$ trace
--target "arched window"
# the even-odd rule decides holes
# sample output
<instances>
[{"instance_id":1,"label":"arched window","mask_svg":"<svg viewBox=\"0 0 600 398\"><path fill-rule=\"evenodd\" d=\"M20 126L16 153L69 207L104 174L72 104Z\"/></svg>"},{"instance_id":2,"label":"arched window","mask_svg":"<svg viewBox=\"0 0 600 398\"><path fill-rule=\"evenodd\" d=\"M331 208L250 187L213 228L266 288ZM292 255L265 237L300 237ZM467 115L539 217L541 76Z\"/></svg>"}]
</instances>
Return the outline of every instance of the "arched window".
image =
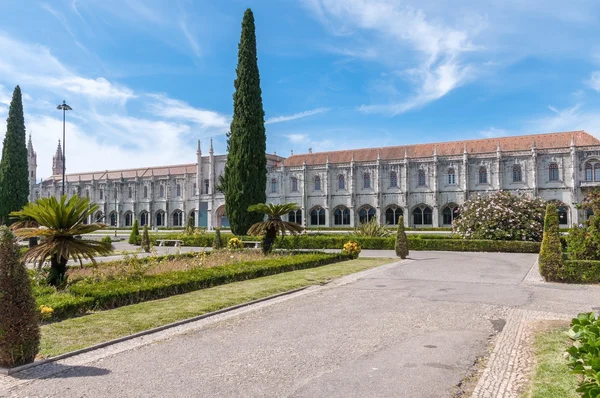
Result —
<instances>
[{"instance_id":1,"label":"arched window","mask_svg":"<svg viewBox=\"0 0 600 398\"><path fill-rule=\"evenodd\" d=\"M164 212L160 211L159 210L156 214L156 221L155 225L158 226L164 226L165 217L164 216Z\"/></svg>"},{"instance_id":2,"label":"arched window","mask_svg":"<svg viewBox=\"0 0 600 398\"><path fill-rule=\"evenodd\" d=\"M390 187L395 188L399 187L398 186L398 180L396 171L391 171L390 174Z\"/></svg>"},{"instance_id":3,"label":"arched window","mask_svg":"<svg viewBox=\"0 0 600 398\"><path fill-rule=\"evenodd\" d=\"M85 194L86 198L90 199L88 198L90 198L90 193L89 189L86 189ZM39 199L39 194L38 197Z\"/></svg>"},{"instance_id":4,"label":"arched window","mask_svg":"<svg viewBox=\"0 0 600 398\"><path fill-rule=\"evenodd\" d=\"M338 189L340 190L344 190L345 188L345 178L343 174L339 174L341 175L338 175Z\"/></svg>"},{"instance_id":5,"label":"arched window","mask_svg":"<svg viewBox=\"0 0 600 398\"><path fill-rule=\"evenodd\" d=\"M110 215L110 225L116 227L117 225L117 216L116 212L111 212Z\"/></svg>"},{"instance_id":6,"label":"arched window","mask_svg":"<svg viewBox=\"0 0 600 398\"><path fill-rule=\"evenodd\" d=\"M271 193L276 193L277 191L277 179L273 178L272 180L271 178Z\"/></svg>"},{"instance_id":7,"label":"arched window","mask_svg":"<svg viewBox=\"0 0 600 398\"><path fill-rule=\"evenodd\" d=\"M393 207L388 208L385 213L385 218L386 222L385 223L389 225L398 225L398 223L399 217L403 215L403 212L401 208L393 206Z\"/></svg>"},{"instance_id":8,"label":"arched window","mask_svg":"<svg viewBox=\"0 0 600 398\"><path fill-rule=\"evenodd\" d=\"M514 165L513 166L513 182L522 182L522 169L520 165L516 164Z\"/></svg>"},{"instance_id":9,"label":"arched window","mask_svg":"<svg viewBox=\"0 0 600 398\"><path fill-rule=\"evenodd\" d=\"M426 186L426 177L425 172L423 169L419 169L418 172L418 186L422 187L425 186Z\"/></svg>"},{"instance_id":10,"label":"arched window","mask_svg":"<svg viewBox=\"0 0 600 398\"><path fill-rule=\"evenodd\" d=\"M458 206L454 204L450 204L450 205L445 206L442 211L442 217L443 225L452 225L454 220L459 217L459 210Z\"/></svg>"},{"instance_id":11,"label":"arched window","mask_svg":"<svg viewBox=\"0 0 600 398\"><path fill-rule=\"evenodd\" d=\"M160 185L159 190L159 198L164 198L164 185Z\"/></svg>"},{"instance_id":12,"label":"arched window","mask_svg":"<svg viewBox=\"0 0 600 398\"><path fill-rule=\"evenodd\" d=\"M320 176L315 176L314 179L314 190L316 191L320 191L321 189L321 181Z\"/></svg>"},{"instance_id":13,"label":"arched window","mask_svg":"<svg viewBox=\"0 0 600 398\"><path fill-rule=\"evenodd\" d=\"M455 185L456 183L456 178L455 169L452 167L448 169L448 185Z\"/></svg>"},{"instance_id":14,"label":"arched window","mask_svg":"<svg viewBox=\"0 0 600 398\"><path fill-rule=\"evenodd\" d=\"M586 163L585 168L586 181L593 181L593 167L591 163Z\"/></svg>"},{"instance_id":15,"label":"arched window","mask_svg":"<svg viewBox=\"0 0 600 398\"><path fill-rule=\"evenodd\" d=\"M177 226L178 227L183 226L183 212L179 210L175 210L172 215L172 218L173 226Z\"/></svg>"},{"instance_id":16,"label":"arched window","mask_svg":"<svg viewBox=\"0 0 600 398\"><path fill-rule=\"evenodd\" d=\"M549 181L559 181L559 171L558 164L556 163L550 163L549 168Z\"/></svg>"},{"instance_id":17,"label":"arched window","mask_svg":"<svg viewBox=\"0 0 600 398\"><path fill-rule=\"evenodd\" d=\"M413 223L415 226L424 225L432 225L432 209L424 205L416 207L413 211Z\"/></svg>"},{"instance_id":18,"label":"arched window","mask_svg":"<svg viewBox=\"0 0 600 398\"><path fill-rule=\"evenodd\" d=\"M594 166L594 180L596 181L600 181L600 163L596 163Z\"/></svg>"},{"instance_id":19,"label":"arched window","mask_svg":"<svg viewBox=\"0 0 600 398\"><path fill-rule=\"evenodd\" d=\"M104 217L104 214L102 212L98 212L96 213L95 222L102 222Z\"/></svg>"},{"instance_id":20,"label":"arched window","mask_svg":"<svg viewBox=\"0 0 600 398\"><path fill-rule=\"evenodd\" d=\"M102 200L103 200L103 195L104 197L103 193L103 189L100 189L99 192L99 199Z\"/></svg>"},{"instance_id":21,"label":"arched window","mask_svg":"<svg viewBox=\"0 0 600 398\"><path fill-rule=\"evenodd\" d=\"M148 198L148 187L146 186L144 186L143 191L143 198L146 199Z\"/></svg>"},{"instance_id":22,"label":"arched window","mask_svg":"<svg viewBox=\"0 0 600 398\"><path fill-rule=\"evenodd\" d=\"M479 169L479 184L487 184L488 182L488 178L487 171L486 167L482 166Z\"/></svg>"},{"instance_id":23,"label":"arched window","mask_svg":"<svg viewBox=\"0 0 600 398\"><path fill-rule=\"evenodd\" d=\"M148 219L149 213L145 211L142 211L140 215L140 226L144 226L149 224L149 217Z\"/></svg>"},{"instance_id":24,"label":"arched window","mask_svg":"<svg viewBox=\"0 0 600 398\"><path fill-rule=\"evenodd\" d=\"M209 192L210 183L208 179L205 179L204 182L204 193L206 194L210 193Z\"/></svg>"},{"instance_id":25,"label":"arched window","mask_svg":"<svg viewBox=\"0 0 600 398\"><path fill-rule=\"evenodd\" d=\"M125 215L125 226L128 227L132 226L133 224L133 216L132 212L127 212Z\"/></svg>"},{"instance_id":26,"label":"arched window","mask_svg":"<svg viewBox=\"0 0 600 398\"><path fill-rule=\"evenodd\" d=\"M290 190L293 192L297 192L298 190L298 180L296 177L292 177L290 180L290 186L291 184Z\"/></svg>"},{"instance_id":27,"label":"arched window","mask_svg":"<svg viewBox=\"0 0 600 398\"><path fill-rule=\"evenodd\" d=\"M374 208L370 206L363 206L359 211L359 223L367 223L371 221L375 216L376 212Z\"/></svg>"},{"instance_id":28,"label":"arched window","mask_svg":"<svg viewBox=\"0 0 600 398\"><path fill-rule=\"evenodd\" d=\"M364 173L363 176L363 188L366 189L370 189L371 187L371 178L369 173Z\"/></svg>"},{"instance_id":29,"label":"arched window","mask_svg":"<svg viewBox=\"0 0 600 398\"><path fill-rule=\"evenodd\" d=\"M288 221L291 222L301 225L302 225L302 210L300 209L298 209L294 211L290 211L288 214Z\"/></svg>"},{"instance_id":30,"label":"arched window","mask_svg":"<svg viewBox=\"0 0 600 398\"><path fill-rule=\"evenodd\" d=\"M343 206L339 206L341 207L336 208L334 212L334 225L350 225L350 211L347 207Z\"/></svg>"},{"instance_id":31,"label":"arched window","mask_svg":"<svg viewBox=\"0 0 600 398\"><path fill-rule=\"evenodd\" d=\"M559 224L560 225L568 225L568 211L566 207L567 206L561 205L557 207L558 212Z\"/></svg>"},{"instance_id":32,"label":"arched window","mask_svg":"<svg viewBox=\"0 0 600 398\"><path fill-rule=\"evenodd\" d=\"M176 184L176 195L177 197L181 197L181 184L177 183L179 184Z\"/></svg>"},{"instance_id":33,"label":"arched window","mask_svg":"<svg viewBox=\"0 0 600 398\"><path fill-rule=\"evenodd\" d=\"M322 207L317 207L312 209L310 213L311 219L311 225L325 225L325 211Z\"/></svg>"},{"instance_id":34,"label":"arched window","mask_svg":"<svg viewBox=\"0 0 600 398\"><path fill-rule=\"evenodd\" d=\"M133 195L133 191L132 187L129 187L128 190L128 198L131 199L132 199Z\"/></svg>"}]
</instances>

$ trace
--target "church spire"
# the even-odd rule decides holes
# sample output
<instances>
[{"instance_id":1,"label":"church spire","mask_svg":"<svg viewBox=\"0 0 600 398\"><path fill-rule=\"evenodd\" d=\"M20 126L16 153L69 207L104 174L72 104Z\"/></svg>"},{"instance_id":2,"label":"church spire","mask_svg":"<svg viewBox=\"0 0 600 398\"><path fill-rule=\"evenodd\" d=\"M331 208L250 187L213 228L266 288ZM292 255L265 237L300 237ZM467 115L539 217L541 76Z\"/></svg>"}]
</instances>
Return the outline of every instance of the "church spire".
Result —
<instances>
[{"instance_id":1,"label":"church spire","mask_svg":"<svg viewBox=\"0 0 600 398\"><path fill-rule=\"evenodd\" d=\"M202 153L201 148L201 143L200 139L198 139L197 144L197 155L200 156L201 156Z\"/></svg>"},{"instance_id":2,"label":"church spire","mask_svg":"<svg viewBox=\"0 0 600 398\"><path fill-rule=\"evenodd\" d=\"M211 136L210 143L210 147L209 154L212 155L214 154L213 144L213 140Z\"/></svg>"},{"instance_id":3,"label":"church spire","mask_svg":"<svg viewBox=\"0 0 600 398\"><path fill-rule=\"evenodd\" d=\"M53 175L58 175L62 174L63 169L64 165L64 159L62 153L62 149L60 140L59 138L57 149L55 154L53 158L53 167L52 169Z\"/></svg>"}]
</instances>

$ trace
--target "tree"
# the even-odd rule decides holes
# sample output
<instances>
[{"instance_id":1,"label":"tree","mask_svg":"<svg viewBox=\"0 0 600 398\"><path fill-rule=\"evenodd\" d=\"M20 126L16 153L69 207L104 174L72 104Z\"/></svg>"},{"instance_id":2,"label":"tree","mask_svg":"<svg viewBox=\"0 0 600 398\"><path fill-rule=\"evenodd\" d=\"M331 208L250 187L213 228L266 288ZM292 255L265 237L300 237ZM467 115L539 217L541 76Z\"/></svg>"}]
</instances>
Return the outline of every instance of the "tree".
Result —
<instances>
[{"instance_id":1,"label":"tree","mask_svg":"<svg viewBox=\"0 0 600 398\"><path fill-rule=\"evenodd\" d=\"M28 202L29 191L28 166L25 126L23 111L21 91L18 85L14 90L7 121L7 129L3 144L2 157L0 164L0 222L4 224L9 224L9 213L22 209Z\"/></svg>"},{"instance_id":2,"label":"tree","mask_svg":"<svg viewBox=\"0 0 600 398\"><path fill-rule=\"evenodd\" d=\"M409 253L408 242L404 227L403 217L401 216L398 220L398 225L395 245L395 249L396 255L402 259L405 259Z\"/></svg>"},{"instance_id":3,"label":"tree","mask_svg":"<svg viewBox=\"0 0 600 398\"><path fill-rule=\"evenodd\" d=\"M23 262L19 260L19 248L12 233L3 225L0 229L0 293L0 342L0 366L7 367L19 366L24 364L33 362L39 350L40 334L38 322L39 315L36 306L27 270Z\"/></svg>"},{"instance_id":4,"label":"tree","mask_svg":"<svg viewBox=\"0 0 600 398\"><path fill-rule=\"evenodd\" d=\"M220 229L218 228L216 228L212 246L213 250L217 250L222 249L223 246L221 238Z\"/></svg>"},{"instance_id":5,"label":"tree","mask_svg":"<svg viewBox=\"0 0 600 398\"><path fill-rule=\"evenodd\" d=\"M34 228L22 228L14 231L16 235L24 238L41 237L40 243L26 252L24 260L36 262L40 268L48 258L51 266L48 278L48 283L53 286L58 286L66 282L67 261L71 258L80 262L84 259L88 259L95 264L95 255L106 255L111 253L111 249L101 242L87 239L81 239L81 236L106 227L106 225L97 223L83 224L89 217L98 210L98 204L91 204L89 198L81 198L76 195L67 200L67 196L63 195L59 202L55 197L41 198L34 203L29 203L20 211L11 213L10 217L29 217L36 221L40 227Z\"/></svg>"},{"instance_id":6,"label":"tree","mask_svg":"<svg viewBox=\"0 0 600 398\"><path fill-rule=\"evenodd\" d=\"M264 254L270 253L279 231L283 237L288 232L295 234L302 231L303 227L297 223L283 221L280 217L298 209L297 203L281 204L265 204L261 203L249 207L249 211L263 214L262 219L267 214L267 220L258 222L252 225L248 231L249 234L254 236L263 235L262 246L262 250Z\"/></svg>"},{"instance_id":7,"label":"tree","mask_svg":"<svg viewBox=\"0 0 600 398\"><path fill-rule=\"evenodd\" d=\"M140 236L139 232L138 221L134 219L134 223L130 234L128 242L130 244L135 245L139 244L140 240Z\"/></svg>"},{"instance_id":8,"label":"tree","mask_svg":"<svg viewBox=\"0 0 600 398\"><path fill-rule=\"evenodd\" d=\"M144 227L141 242L141 247L144 252L149 253L150 251L150 242L147 225L144 225Z\"/></svg>"},{"instance_id":9,"label":"tree","mask_svg":"<svg viewBox=\"0 0 600 398\"><path fill-rule=\"evenodd\" d=\"M234 82L235 92L233 96L234 111L227 143L228 154L223 177L219 179L219 189L223 191L225 198L227 215L231 226L232 232L237 235L245 235L252 224L261 220L261 214L249 212L248 207L253 204L266 202L266 194L267 167L266 158L266 137L257 56L254 18L251 10L247 9L244 15L240 42L238 48L238 54L237 77Z\"/></svg>"},{"instance_id":10,"label":"tree","mask_svg":"<svg viewBox=\"0 0 600 398\"><path fill-rule=\"evenodd\" d=\"M193 234L195 226L194 223L194 219L191 215L189 216L188 216L186 232L189 235Z\"/></svg>"},{"instance_id":11,"label":"tree","mask_svg":"<svg viewBox=\"0 0 600 398\"><path fill-rule=\"evenodd\" d=\"M547 281L556 280L559 269L563 266L562 247L559 234L559 224L557 208L553 203L548 203L545 214L543 237L538 260L540 273Z\"/></svg>"}]
</instances>

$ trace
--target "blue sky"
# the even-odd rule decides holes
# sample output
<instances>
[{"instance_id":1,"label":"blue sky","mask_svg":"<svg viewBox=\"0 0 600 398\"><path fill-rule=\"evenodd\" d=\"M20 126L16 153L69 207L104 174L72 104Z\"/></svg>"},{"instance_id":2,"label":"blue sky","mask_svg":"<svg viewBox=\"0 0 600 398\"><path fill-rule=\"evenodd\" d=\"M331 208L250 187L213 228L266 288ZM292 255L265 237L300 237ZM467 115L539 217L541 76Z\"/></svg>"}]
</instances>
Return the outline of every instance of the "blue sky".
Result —
<instances>
[{"instance_id":1,"label":"blue sky","mask_svg":"<svg viewBox=\"0 0 600 398\"><path fill-rule=\"evenodd\" d=\"M196 139L202 139L205 154L212 136L216 153L224 153L232 109L232 97L241 20L246 7L252 7L256 19L259 64L267 124L268 150L283 156L304 152L428 142L583 129L600 137L600 5L597 1L517 0L465 0L451 1L418 0L228 0L216 1L74 0L40 1L0 2L0 112L6 115L13 87L18 84L23 89L26 124L38 155L38 176L47 177L51 172L51 159L62 132L61 114L55 107L64 99L75 109L67 115L67 172L72 172L195 162Z\"/></svg>"}]
</instances>

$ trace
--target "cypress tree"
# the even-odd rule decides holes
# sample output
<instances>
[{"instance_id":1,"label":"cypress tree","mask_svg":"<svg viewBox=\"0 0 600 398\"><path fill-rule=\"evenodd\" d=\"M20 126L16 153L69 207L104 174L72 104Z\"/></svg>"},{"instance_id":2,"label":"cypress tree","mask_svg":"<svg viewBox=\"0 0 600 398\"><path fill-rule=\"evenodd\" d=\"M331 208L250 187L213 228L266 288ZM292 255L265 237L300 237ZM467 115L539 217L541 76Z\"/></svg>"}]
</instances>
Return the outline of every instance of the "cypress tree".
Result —
<instances>
[{"instance_id":1,"label":"cypress tree","mask_svg":"<svg viewBox=\"0 0 600 398\"><path fill-rule=\"evenodd\" d=\"M138 222L139 221L135 220L129 237L128 243L131 244L135 245L139 244L140 238Z\"/></svg>"},{"instance_id":2,"label":"cypress tree","mask_svg":"<svg viewBox=\"0 0 600 398\"><path fill-rule=\"evenodd\" d=\"M148 230L147 225L144 225L144 227L141 240L141 247L144 252L149 253L150 251L150 242Z\"/></svg>"},{"instance_id":3,"label":"cypress tree","mask_svg":"<svg viewBox=\"0 0 600 398\"><path fill-rule=\"evenodd\" d=\"M404 227L404 222L402 216L400 216L398 221L397 236L396 235L395 249L396 255L402 259L405 259L409 253L408 242Z\"/></svg>"},{"instance_id":4,"label":"cypress tree","mask_svg":"<svg viewBox=\"0 0 600 398\"><path fill-rule=\"evenodd\" d=\"M3 144L2 158L0 162L0 222L4 224L9 224L9 213L13 211L20 211L28 202L29 190L28 167L25 126L23 113L22 98L20 87L16 86L14 90L7 121L7 129Z\"/></svg>"},{"instance_id":5,"label":"cypress tree","mask_svg":"<svg viewBox=\"0 0 600 398\"><path fill-rule=\"evenodd\" d=\"M233 96L234 104L234 111L227 143L228 155L223 177L220 181L220 188L224 193L226 204L226 210L232 231L236 235L245 235L251 225L262 220L263 216L258 213L248 212L248 206L266 202L266 182L267 178L266 159L266 136L257 57L254 17L251 10L247 9L244 15L240 42L238 48L238 63L236 71L237 77L234 82L235 92Z\"/></svg>"}]
</instances>

